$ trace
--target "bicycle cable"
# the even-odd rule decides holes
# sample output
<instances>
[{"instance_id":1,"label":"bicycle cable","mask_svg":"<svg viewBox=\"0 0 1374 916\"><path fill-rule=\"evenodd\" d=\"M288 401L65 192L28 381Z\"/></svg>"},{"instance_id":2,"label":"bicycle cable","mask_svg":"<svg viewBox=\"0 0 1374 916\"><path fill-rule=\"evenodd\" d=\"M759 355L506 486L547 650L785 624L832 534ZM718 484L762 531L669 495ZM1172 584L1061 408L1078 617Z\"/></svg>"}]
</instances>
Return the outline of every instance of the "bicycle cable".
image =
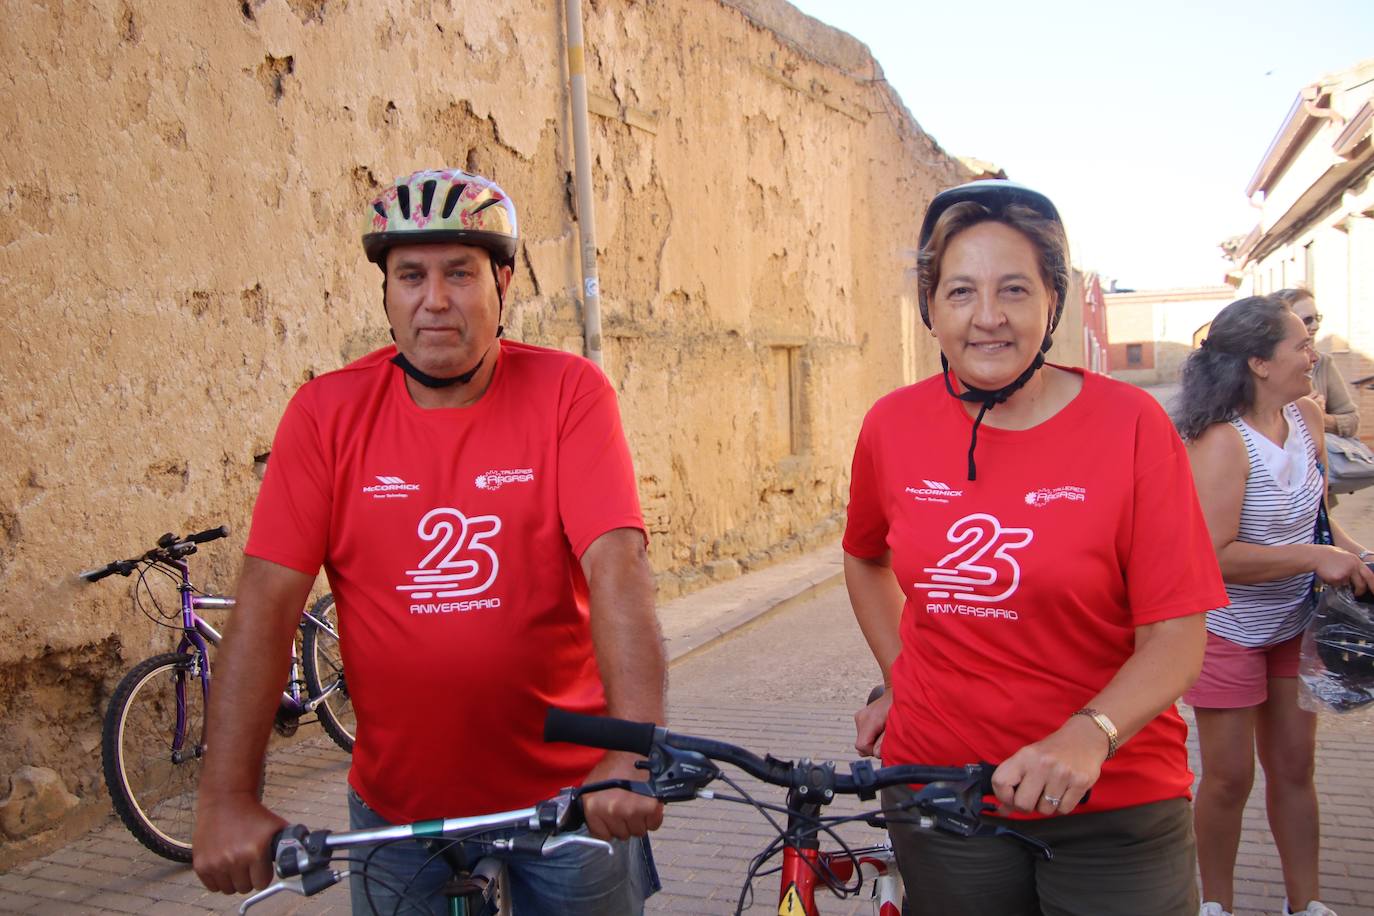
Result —
<instances>
[{"instance_id":1,"label":"bicycle cable","mask_svg":"<svg viewBox=\"0 0 1374 916\"><path fill-rule=\"evenodd\" d=\"M338 861L352 862L359 866L358 875L362 882L365 900L373 916L382 916L373 898L371 884L375 883L393 895L397 899L392 909L392 916L397 916L402 903L407 903L419 913L425 914L430 912L427 902L409 893L415 880L415 876L403 883L398 891L396 885L377 876L374 872L380 871L395 882L401 882L401 877L388 867L373 862L373 858L382 848L402 842L405 838L398 838L373 845L361 860L355 856L341 857Z\"/></svg>"},{"instance_id":2,"label":"bicycle cable","mask_svg":"<svg viewBox=\"0 0 1374 916\"><path fill-rule=\"evenodd\" d=\"M856 882L851 886L839 880L832 870L804 857L799 858L818 880L824 884L840 900L861 892L862 877L859 871L859 862L851 847L827 824L830 819L800 814L786 807L758 801L723 771L719 778L741 795L737 798L717 793L713 795L715 799L750 805L764 817L777 834L765 849L752 858L737 900L736 916L740 916L746 906L751 906L755 898L753 883L756 878L774 872L762 870L764 864L778 854L791 841L791 834L772 817L770 811L788 813L799 818L804 825L830 837L853 864Z\"/></svg>"},{"instance_id":3,"label":"bicycle cable","mask_svg":"<svg viewBox=\"0 0 1374 916\"><path fill-rule=\"evenodd\" d=\"M135 607L155 625L169 629L182 630L184 626L166 622L176 618L178 614L165 612L147 580L148 573L154 570L180 585L180 575L175 575L154 561L150 561L141 568L133 589L133 602ZM140 595L140 591L147 594L147 599L157 613L151 612Z\"/></svg>"}]
</instances>

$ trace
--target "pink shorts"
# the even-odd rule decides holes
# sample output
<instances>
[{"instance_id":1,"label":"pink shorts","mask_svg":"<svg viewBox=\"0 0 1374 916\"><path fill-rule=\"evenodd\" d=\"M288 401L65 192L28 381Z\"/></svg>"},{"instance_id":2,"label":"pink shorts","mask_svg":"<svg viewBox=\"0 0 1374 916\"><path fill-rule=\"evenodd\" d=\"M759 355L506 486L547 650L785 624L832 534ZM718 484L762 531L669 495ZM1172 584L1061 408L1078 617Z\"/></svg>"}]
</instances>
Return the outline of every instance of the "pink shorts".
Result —
<instances>
[{"instance_id":1,"label":"pink shorts","mask_svg":"<svg viewBox=\"0 0 1374 916\"><path fill-rule=\"evenodd\" d=\"M1208 632L1204 661L1199 679L1183 696L1183 701L1193 707L1225 709L1258 706L1267 700L1267 683L1270 678L1289 678L1297 676L1299 666L1301 634L1283 642L1268 646L1254 648L1246 647Z\"/></svg>"}]
</instances>

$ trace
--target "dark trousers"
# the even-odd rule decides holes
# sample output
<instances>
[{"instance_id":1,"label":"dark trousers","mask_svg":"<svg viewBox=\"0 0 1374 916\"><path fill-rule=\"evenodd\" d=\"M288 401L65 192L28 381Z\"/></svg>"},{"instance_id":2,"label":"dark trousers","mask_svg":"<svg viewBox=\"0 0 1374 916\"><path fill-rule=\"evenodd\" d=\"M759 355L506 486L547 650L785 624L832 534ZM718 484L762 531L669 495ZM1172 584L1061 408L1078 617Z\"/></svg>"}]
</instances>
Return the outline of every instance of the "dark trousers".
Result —
<instances>
[{"instance_id":1,"label":"dark trousers","mask_svg":"<svg viewBox=\"0 0 1374 916\"><path fill-rule=\"evenodd\" d=\"M1047 862L1028 844L1006 837L968 839L891 823L889 827L912 916L1195 916L1199 908L1196 875L1196 853L1190 805L1186 799L1173 799L1129 808L1024 821L986 818L1050 845L1055 857ZM895 808L914 794L901 786L881 792L884 808Z\"/></svg>"}]
</instances>

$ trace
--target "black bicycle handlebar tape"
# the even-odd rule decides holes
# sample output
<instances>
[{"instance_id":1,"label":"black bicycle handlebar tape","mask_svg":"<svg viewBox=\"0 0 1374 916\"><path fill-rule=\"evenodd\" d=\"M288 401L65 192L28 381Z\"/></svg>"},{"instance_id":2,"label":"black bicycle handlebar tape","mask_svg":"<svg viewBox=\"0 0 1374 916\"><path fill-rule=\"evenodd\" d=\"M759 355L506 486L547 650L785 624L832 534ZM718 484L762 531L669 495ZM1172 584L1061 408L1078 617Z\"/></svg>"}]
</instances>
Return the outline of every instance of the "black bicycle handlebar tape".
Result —
<instances>
[{"instance_id":1,"label":"black bicycle handlebar tape","mask_svg":"<svg viewBox=\"0 0 1374 916\"><path fill-rule=\"evenodd\" d=\"M79 577L89 582L95 582L115 573L118 569L118 563L110 563L103 567L78 573Z\"/></svg>"},{"instance_id":2,"label":"black bicycle handlebar tape","mask_svg":"<svg viewBox=\"0 0 1374 916\"><path fill-rule=\"evenodd\" d=\"M544 730L544 741L549 742L564 742L605 749L625 751L645 756L650 754L657 725L653 723L644 723L606 717L590 716L571 712L551 706L547 712Z\"/></svg>"},{"instance_id":3,"label":"black bicycle handlebar tape","mask_svg":"<svg viewBox=\"0 0 1374 916\"><path fill-rule=\"evenodd\" d=\"M227 537L230 533L230 529L226 524L215 528L202 531L188 536L186 540L192 543L203 543L214 540Z\"/></svg>"}]
</instances>

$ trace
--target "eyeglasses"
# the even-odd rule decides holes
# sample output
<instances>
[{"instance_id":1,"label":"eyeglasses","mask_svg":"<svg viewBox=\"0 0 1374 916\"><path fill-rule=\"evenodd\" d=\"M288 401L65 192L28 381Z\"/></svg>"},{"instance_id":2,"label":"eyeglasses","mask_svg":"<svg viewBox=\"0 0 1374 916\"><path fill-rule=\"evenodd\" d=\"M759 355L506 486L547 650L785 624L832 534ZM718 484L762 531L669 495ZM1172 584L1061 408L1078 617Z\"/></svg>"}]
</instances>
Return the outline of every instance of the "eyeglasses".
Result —
<instances>
[{"instance_id":1,"label":"eyeglasses","mask_svg":"<svg viewBox=\"0 0 1374 916\"><path fill-rule=\"evenodd\" d=\"M1302 321L1306 327L1310 328L1318 326L1322 323L1323 317L1319 312L1312 315L1303 317Z\"/></svg>"}]
</instances>

